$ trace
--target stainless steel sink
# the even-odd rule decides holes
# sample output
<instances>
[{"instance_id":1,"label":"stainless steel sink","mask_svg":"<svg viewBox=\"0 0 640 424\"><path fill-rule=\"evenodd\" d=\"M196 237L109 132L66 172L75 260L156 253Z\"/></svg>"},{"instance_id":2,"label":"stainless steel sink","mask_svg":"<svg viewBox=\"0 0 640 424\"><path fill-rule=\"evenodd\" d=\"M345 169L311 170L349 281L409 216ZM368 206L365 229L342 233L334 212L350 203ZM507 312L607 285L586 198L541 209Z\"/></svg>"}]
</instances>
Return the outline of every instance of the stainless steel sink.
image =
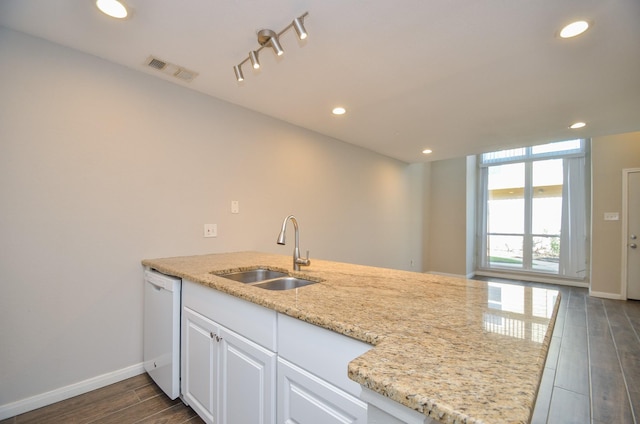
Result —
<instances>
[{"instance_id":1,"label":"stainless steel sink","mask_svg":"<svg viewBox=\"0 0 640 424\"><path fill-rule=\"evenodd\" d=\"M219 274L219 276L243 283L249 284L273 279L288 276L286 273L263 268L258 268L258 269L236 272L225 274Z\"/></svg>"},{"instance_id":2,"label":"stainless steel sink","mask_svg":"<svg viewBox=\"0 0 640 424\"><path fill-rule=\"evenodd\" d=\"M258 268L251 270L234 272L223 274L215 274L219 276L249 285L268 290L288 290L314 284L319 282L301 278L293 277L284 272L272 270L267 268Z\"/></svg>"},{"instance_id":3,"label":"stainless steel sink","mask_svg":"<svg viewBox=\"0 0 640 424\"><path fill-rule=\"evenodd\" d=\"M293 277L284 277L260 283L254 285L257 287L268 290L288 290L314 284L317 282L315 281Z\"/></svg>"}]
</instances>

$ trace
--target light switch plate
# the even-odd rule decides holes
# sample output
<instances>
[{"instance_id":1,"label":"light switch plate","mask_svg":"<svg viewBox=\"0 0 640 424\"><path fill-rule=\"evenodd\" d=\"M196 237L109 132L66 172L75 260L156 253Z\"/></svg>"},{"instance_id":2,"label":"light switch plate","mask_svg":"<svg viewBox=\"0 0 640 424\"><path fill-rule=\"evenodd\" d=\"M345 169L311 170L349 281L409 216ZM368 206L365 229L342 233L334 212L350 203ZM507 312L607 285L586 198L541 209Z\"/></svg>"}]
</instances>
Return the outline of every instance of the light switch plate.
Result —
<instances>
[{"instance_id":1,"label":"light switch plate","mask_svg":"<svg viewBox=\"0 0 640 424\"><path fill-rule=\"evenodd\" d=\"M212 237L217 237L217 224L204 224L204 236L205 238Z\"/></svg>"},{"instance_id":2,"label":"light switch plate","mask_svg":"<svg viewBox=\"0 0 640 424\"><path fill-rule=\"evenodd\" d=\"M617 212L605 212L604 215L604 220L607 221L618 221L619 219L619 213Z\"/></svg>"}]
</instances>

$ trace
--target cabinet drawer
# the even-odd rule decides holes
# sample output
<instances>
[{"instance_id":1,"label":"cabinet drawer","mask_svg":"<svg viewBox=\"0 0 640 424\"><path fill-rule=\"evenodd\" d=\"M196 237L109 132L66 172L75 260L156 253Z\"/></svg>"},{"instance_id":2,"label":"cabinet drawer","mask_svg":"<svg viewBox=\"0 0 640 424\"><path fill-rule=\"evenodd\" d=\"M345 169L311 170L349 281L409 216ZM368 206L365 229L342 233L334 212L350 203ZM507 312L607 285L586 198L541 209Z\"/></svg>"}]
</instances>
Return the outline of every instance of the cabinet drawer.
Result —
<instances>
[{"instance_id":1,"label":"cabinet drawer","mask_svg":"<svg viewBox=\"0 0 640 424\"><path fill-rule=\"evenodd\" d=\"M276 351L277 313L272 310L194 282L183 280L182 293L182 305L192 309L212 320L238 333L260 345L272 351Z\"/></svg>"},{"instance_id":2,"label":"cabinet drawer","mask_svg":"<svg viewBox=\"0 0 640 424\"><path fill-rule=\"evenodd\" d=\"M359 396L361 389L359 384L349 379L347 368L350 361L371 349L371 345L285 315L278 314L278 352L280 356L355 396Z\"/></svg>"},{"instance_id":3,"label":"cabinet drawer","mask_svg":"<svg viewBox=\"0 0 640 424\"><path fill-rule=\"evenodd\" d=\"M367 406L364 402L281 358L278 358L278 423L323 424L367 424Z\"/></svg>"}]
</instances>

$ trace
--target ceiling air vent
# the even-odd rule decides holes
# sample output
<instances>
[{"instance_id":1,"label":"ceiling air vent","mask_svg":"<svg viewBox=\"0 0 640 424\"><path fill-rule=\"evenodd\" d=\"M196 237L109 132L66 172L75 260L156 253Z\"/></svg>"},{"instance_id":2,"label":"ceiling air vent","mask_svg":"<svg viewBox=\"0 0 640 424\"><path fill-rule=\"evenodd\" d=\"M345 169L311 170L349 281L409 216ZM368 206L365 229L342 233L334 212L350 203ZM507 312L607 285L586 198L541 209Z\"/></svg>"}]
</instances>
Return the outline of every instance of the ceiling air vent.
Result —
<instances>
[{"instance_id":1,"label":"ceiling air vent","mask_svg":"<svg viewBox=\"0 0 640 424\"><path fill-rule=\"evenodd\" d=\"M190 81L194 79L197 74L184 68L179 68L174 74L175 77L185 81Z\"/></svg>"},{"instance_id":2,"label":"ceiling air vent","mask_svg":"<svg viewBox=\"0 0 640 424\"><path fill-rule=\"evenodd\" d=\"M148 63L148 66L160 70L164 69L166 67L167 63L160 60L156 58L151 57L151 59Z\"/></svg>"},{"instance_id":3,"label":"ceiling air vent","mask_svg":"<svg viewBox=\"0 0 640 424\"><path fill-rule=\"evenodd\" d=\"M185 68L162 60L152 56L149 56L146 61L146 65L150 67L160 71L165 74L176 78L181 80L185 82L191 82L194 78L198 76L198 73L194 71Z\"/></svg>"}]
</instances>

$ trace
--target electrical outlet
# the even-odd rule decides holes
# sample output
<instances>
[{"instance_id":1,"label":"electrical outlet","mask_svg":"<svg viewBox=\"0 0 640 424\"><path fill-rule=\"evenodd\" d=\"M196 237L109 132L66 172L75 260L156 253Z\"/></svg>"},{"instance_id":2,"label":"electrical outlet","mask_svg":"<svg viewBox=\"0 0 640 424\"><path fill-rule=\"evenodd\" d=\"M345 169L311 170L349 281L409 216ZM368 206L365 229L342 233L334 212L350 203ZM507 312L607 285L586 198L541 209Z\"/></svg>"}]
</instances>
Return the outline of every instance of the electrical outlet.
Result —
<instances>
[{"instance_id":1,"label":"electrical outlet","mask_svg":"<svg viewBox=\"0 0 640 424\"><path fill-rule=\"evenodd\" d=\"M236 214L240 213L239 212L239 201L235 200L232 200L231 203L231 213Z\"/></svg>"},{"instance_id":2,"label":"electrical outlet","mask_svg":"<svg viewBox=\"0 0 640 424\"><path fill-rule=\"evenodd\" d=\"M210 237L217 237L217 224L204 224L204 236L205 238Z\"/></svg>"},{"instance_id":3,"label":"electrical outlet","mask_svg":"<svg viewBox=\"0 0 640 424\"><path fill-rule=\"evenodd\" d=\"M619 213L617 212L605 212L604 215L604 220L607 221L618 221L619 219Z\"/></svg>"}]
</instances>

